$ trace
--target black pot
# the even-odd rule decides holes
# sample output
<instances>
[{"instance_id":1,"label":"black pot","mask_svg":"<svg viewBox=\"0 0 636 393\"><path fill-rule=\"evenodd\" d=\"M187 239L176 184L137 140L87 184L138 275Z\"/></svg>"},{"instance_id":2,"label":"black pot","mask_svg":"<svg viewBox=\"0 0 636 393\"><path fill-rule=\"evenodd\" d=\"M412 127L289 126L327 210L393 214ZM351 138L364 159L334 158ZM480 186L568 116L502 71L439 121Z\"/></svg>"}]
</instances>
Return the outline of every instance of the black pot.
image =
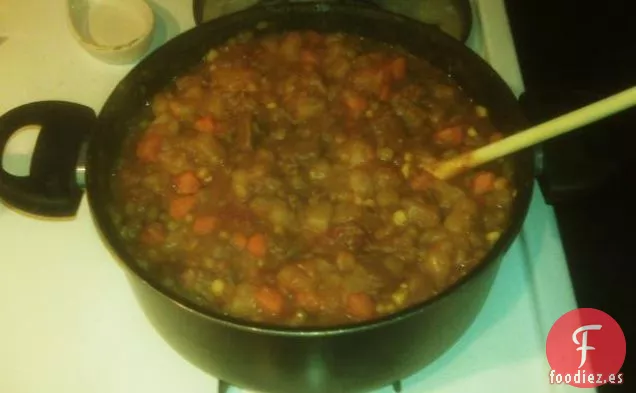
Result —
<instances>
[{"instance_id":1,"label":"black pot","mask_svg":"<svg viewBox=\"0 0 636 393\"><path fill-rule=\"evenodd\" d=\"M0 117L0 152L12 133L26 124L40 124L42 129L34 152L30 176L21 178L0 171L0 196L10 205L30 213L51 216L70 216L76 214L83 188L76 176L85 171L86 191L95 226L125 271L142 309L156 329L173 348L193 364L221 379L243 388L264 392L289 393L361 392L385 386L419 371L453 345L474 320L486 298L502 257L518 233L529 206L534 176L534 164L530 150L514 155L515 167L514 184L518 191L511 224L479 267L443 294L429 301L380 320L346 327L318 329L284 328L245 322L207 312L186 300L170 294L139 267L125 249L108 214L112 201L109 179L129 126L155 93L200 60L209 49L241 31L265 20L270 21L270 30L310 28L320 31L345 31L400 45L452 74L466 92L488 108L494 122L504 133L525 128L526 124L515 97L506 84L488 64L461 43L432 27L376 8L336 3L304 3L263 5L201 25L173 39L137 65L114 90L97 117L85 106L63 102L36 102L15 109Z\"/></svg>"}]
</instances>

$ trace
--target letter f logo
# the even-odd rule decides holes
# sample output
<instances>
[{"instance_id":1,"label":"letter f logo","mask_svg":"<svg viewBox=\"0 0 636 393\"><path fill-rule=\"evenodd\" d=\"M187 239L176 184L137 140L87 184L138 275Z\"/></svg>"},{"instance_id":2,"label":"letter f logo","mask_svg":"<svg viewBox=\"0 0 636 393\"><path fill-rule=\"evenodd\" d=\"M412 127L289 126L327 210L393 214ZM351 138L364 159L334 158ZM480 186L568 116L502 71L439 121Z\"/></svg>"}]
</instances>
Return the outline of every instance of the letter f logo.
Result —
<instances>
[{"instance_id":1,"label":"letter f logo","mask_svg":"<svg viewBox=\"0 0 636 393\"><path fill-rule=\"evenodd\" d=\"M589 330L600 330L602 327L602 325L585 325L575 330L572 336L572 339L574 343L581 346L577 348L577 351L581 351L581 362L578 368L580 368L585 364L586 360L587 350L595 350L595 348L587 345L588 341L587 338ZM577 335L582 332L582 341L578 342Z\"/></svg>"}]
</instances>

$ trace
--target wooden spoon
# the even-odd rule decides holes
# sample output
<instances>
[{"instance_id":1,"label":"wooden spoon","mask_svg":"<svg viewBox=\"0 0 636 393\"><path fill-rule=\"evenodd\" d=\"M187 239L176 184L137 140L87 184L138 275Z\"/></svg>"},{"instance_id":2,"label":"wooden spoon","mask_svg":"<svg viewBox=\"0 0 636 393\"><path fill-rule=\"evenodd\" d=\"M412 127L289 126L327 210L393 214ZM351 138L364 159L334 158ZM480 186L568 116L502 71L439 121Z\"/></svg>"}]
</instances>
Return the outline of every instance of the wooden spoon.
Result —
<instances>
[{"instance_id":1,"label":"wooden spoon","mask_svg":"<svg viewBox=\"0 0 636 393\"><path fill-rule=\"evenodd\" d=\"M472 151L436 164L428 171L441 180L448 179L469 169L497 159L586 125L636 105L636 87L632 87L619 93L553 119Z\"/></svg>"}]
</instances>

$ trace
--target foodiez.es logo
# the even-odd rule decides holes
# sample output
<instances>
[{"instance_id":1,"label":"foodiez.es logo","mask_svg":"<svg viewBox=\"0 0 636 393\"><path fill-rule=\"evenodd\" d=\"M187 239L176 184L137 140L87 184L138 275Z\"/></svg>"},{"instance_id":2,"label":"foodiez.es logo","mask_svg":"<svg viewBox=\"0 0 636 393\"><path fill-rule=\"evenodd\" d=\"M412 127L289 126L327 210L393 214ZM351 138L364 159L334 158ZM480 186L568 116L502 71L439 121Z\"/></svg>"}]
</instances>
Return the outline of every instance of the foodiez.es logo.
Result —
<instances>
[{"instance_id":1,"label":"foodiez.es logo","mask_svg":"<svg viewBox=\"0 0 636 393\"><path fill-rule=\"evenodd\" d=\"M583 308L573 310L565 314L556 321L549 332L546 343L546 355L551 368L548 381L552 384L566 384L581 388L590 388L608 384L623 384L623 374L619 372L624 362L626 354L626 343L624 334L618 323L611 316L599 310L590 308Z\"/></svg>"}]
</instances>

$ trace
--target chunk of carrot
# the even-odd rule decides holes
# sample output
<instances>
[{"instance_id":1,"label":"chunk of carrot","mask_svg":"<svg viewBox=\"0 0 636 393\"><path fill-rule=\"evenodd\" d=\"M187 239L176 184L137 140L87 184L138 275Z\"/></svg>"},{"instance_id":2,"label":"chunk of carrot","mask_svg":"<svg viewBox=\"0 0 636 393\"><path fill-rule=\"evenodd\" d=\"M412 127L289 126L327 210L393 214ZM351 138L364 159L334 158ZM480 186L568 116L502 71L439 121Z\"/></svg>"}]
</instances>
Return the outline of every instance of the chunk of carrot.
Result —
<instances>
[{"instance_id":1,"label":"chunk of carrot","mask_svg":"<svg viewBox=\"0 0 636 393\"><path fill-rule=\"evenodd\" d=\"M165 239L165 232L163 226L159 223L151 223L146 226L141 233L140 238L141 242L148 245L155 245L163 243Z\"/></svg>"},{"instance_id":2,"label":"chunk of carrot","mask_svg":"<svg viewBox=\"0 0 636 393\"><path fill-rule=\"evenodd\" d=\"M472 184L472 189L473 193L477 195L481 195L491 191L495 188L494 187L496 177L492 172L482 171L477 174L473 179Z\"/></svg>"},{"instance_id":3,"label":"chunk of carrot","mask_svg":"<svg viewBox=\"0 0 636 393\"><path fill-rule=\"evenodd\" d=\"M391 63L390 68L392 77L397 81L401 80L405 77L406 73L406 59L402 57L396 59Z\"/></svg>"},{"instance_id":4,"label":"chunk of carrot","mask_svg":"<svg viewBox=\"0 0 636 393\"><path fill-rule=\"evenodd\" d=\"M190 171L186 171L178 175L174 179L175 189L178 194L183 195L189 195L197 193L201 187L201 183L194 172Z\"/></svg>"},{"instance_id":5,"label":"chunk of carrot","mask_svg":"<svg viewBox=\"0 0 636 393\"><path fill-rule=\"evenodd\" d=\"M212 216L201 216L196 218L193 224L193 233L197 235L205 235L210 233L217 227L218 221L216 217Z\"/></svg>"},{"instance_id":6,"label":"chunk of carrot","mask_svg":"<svg viewBox=\"0 0 636 393\"><path fill-rule=\"evenodd\" d=\"M441 144L447 146L459 146L463 142L464 138L464 132L460 126L456 126L443 129L439 131L434 134L433 138L436 143Z\"/></svg>"},{"instance_id":7,"label":"chunk of carrot","mask_svg":"<svg viewBox=\"0 0 636 393\"><path fill-rule=\"evenodd\" d=\"M256 257L261 258L266 255L267 247L267 241L264 235L258 233L253 235L248 239L246 247L249 252Z\"/></svg>"},{"instance_id":8,"label":"chunk of carrot","mask_svg":"<svg viewBox=\"0 0 636 393\"><path fill-rule=\"evenodd\" d=\"M147 162L152 162L156 161L161 150L163 138L160 134L153 133L149 133L144 136L139 142L136 149L136 154L138 158L142 161Z\"/></svg>"},{"instance_id":9,"label":"chunk of carrot","mask_svg":"<svg viewBox=\"0 0 636 393\"><path fill-rule=\"evenodd\" d=\"M346 301L346 309L348 314L355 319L359 320L363 320L370 319L374 315L375 309L375 305L373 300L368 294L361 292L357 293L353 293L348 295Z\"/></svg>"},{"instance_id":10,"label":"chunk of carrot","mask_svg":"<svg viewBox=\"0 0 636 393\"><path fill-rule=\"evenodd\" d=\"M255 294L255 298L258 306L260 307L262 311L273 316L277 316L281 314L284 310L285 300L281 292L276 289L267 286L263 286L258 289Z\"/></svg>"},{"instance_id":11,"label":"chunk of carrot","mask_svg":"<svg viewBox=\"0 0 636 393\"><path fill-rule=\"evenodd\" d=\"M214 133L217 129L216 124L214 120L211 116L203 116L196 120L194 124L194 127L197 131L207 133Z\"/></svg>"},{"instance_id":12,"label":"chunk of carrot","mask_svg":"<svg viewBox=\"0 0 636 393\"><path fill-rule=\"evenodd\" d=\"M184 196L182 197L178 197L172 200L170 204L169 212L171 217L175 219L181 219L185 217L194 207L196 203L196 197L192 196Z\"/></svg>"},{"instance_id":13,"label":"chunk of carrot","mask_svg":"<svg viewBox=\"0 0 636 393\"><path fill-rule=\"evenodd\" d=\"M368 106L367 100L362 96L352 91L348 91L343 94L343 100L345 104L348 108L351 115L355 118L359 117Z\"/></svg>"},{"instance_id":14,"label":"chunk of carrot","mask_svg":"<svg viewBox=\"0 0 636 393\"><path fill-rule=\"evenodd\" d=\"M247 244L247 240L246 236L240 233L235 233L232 238L232 243L237 249L241 250L245 249L245 248Z\"/></svg>"}]
</instances>

